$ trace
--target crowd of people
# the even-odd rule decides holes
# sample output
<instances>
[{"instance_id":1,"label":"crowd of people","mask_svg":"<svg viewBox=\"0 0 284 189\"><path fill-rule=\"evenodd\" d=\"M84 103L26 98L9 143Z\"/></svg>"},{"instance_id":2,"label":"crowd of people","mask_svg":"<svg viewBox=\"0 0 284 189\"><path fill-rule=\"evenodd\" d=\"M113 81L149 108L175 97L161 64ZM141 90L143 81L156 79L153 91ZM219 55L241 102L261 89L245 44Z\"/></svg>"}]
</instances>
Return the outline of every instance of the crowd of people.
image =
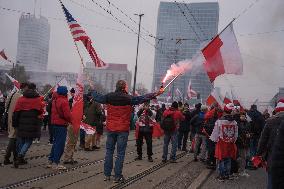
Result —
<instances>
[{"instance_id":1,"label":"crowd of people","mask_svg":"<svg viewBox=\"0 0 284 189\"><path fill-rule=\"evenodd\" d=\"M209 107L200 103L191 108L189 104L175 101L167 108L165 104L160 105L151 105L151 101L164 92L163 88L156 92L140 96L133 96L128 94L128 87L125 81L119 80L116 85L116 90L105 95L92 91L84 96L84 113L81 122L94 128L96 132L91 134L82 129L76 133L73 128L71 113L75 91L73 87L69 92L66 86L59 86L54 92L44 96L39 95L36 89L36 85L32 83L22 83L19 90L11 93L8 97L3 96L0 100L1 131L7 130L9 139L4 160L4 165L13 164L15 168L27 163L25 156L33 142L41 138L41 130L49 129L49 144L52 145L47 167L58 170L65 170L66 168L63 164L74 164L78 163L74 158L74 153L77 145L86 151L100 150L101 137L105 130L106 138L104 170L105 181L110 181L113 168L113 158L115 149L117 149L116 159L114 165L114 182L123 182L124 178L122 173L129 132L131 129L135 130L137 153L135 160L139 161L143 159L143 145L145 140L147 147L148 162L153 162L153 137L161 138L163 135L163 150L161 162L177 163L176 158L177 151L192 153L195 162L199 161L205 164L207 168L216 170L218 175L217 180L222 182L236 178L240 176L249 177L247 170L255 170L261 166L267 168L268 182L268 188L276 188L283 185L282 175L284 150L282 143L284 131L284 100L279 101L271 117L267 111L262 114L257 109L257 105L252 105L249 110L245 110L238 104L229 103L222 106L216 103ZM171 142L171 153L167 153Z\"/></svg>"}]
</instances>

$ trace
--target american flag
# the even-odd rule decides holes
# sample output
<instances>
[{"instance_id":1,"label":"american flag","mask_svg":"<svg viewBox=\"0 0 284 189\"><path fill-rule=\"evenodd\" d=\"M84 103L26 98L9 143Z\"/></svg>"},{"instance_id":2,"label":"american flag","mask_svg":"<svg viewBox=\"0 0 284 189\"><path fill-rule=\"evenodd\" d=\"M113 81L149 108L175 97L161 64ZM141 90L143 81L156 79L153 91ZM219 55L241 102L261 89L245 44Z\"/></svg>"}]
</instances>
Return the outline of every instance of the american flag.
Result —
<instances>
[{"instance_id":1,"label":"american flag","mask_svg":"<svg viewBox=\"0 0 284 189\"><path fill-rule=\"evenodd\" d=\"M105 67L106 65L98 56L95 50L92 45L92 41L91 40L83 29L73 17L63 4L61 1L60 1L62 8L64 12L72 35L75 42L77 41L81 41L84 45L92 59L95 64L96 67Z\"/></svg>"}]
</instances>

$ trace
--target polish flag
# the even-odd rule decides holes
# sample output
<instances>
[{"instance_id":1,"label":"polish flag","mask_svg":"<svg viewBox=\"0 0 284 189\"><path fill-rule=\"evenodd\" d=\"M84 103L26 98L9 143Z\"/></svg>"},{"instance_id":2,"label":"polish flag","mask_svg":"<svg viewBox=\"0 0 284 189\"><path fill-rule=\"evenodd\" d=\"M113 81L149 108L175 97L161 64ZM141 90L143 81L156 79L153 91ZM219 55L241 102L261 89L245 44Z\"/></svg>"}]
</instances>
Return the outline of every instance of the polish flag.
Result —
<instances>
[{"instance_id":1,"label":"polish flag","mask_svg":"<svg viewBox=\"0 0 284 189\"><path fill-rule=\"evenodd\" d=\"M232 101L230 97L229 98L229 93L227 92L226 91L225 96L223 102L224 104L228 104L233 102Z\"/></svg>"},{"instance_id":2,"label":"polish flag","mask_svg":"<svg viewBox=\"0 0 284 189\"><path fill-rule=\"evenodd\" d=\"M244 110L243 103L240 102L240 99L238 99L234 92L232 91L234 90L231 90L232 100L234 105L239 106L240 106L240 110Z\"/></svg>"},{"instance_id":3,"label":"polish flag","mask_svg":"<svg viewBox=\"0 0 284 189\"><path fill-rule=\"evenodd\" d=\"M93 127L83 122L81 122L80 127L82 129L87 133L85 134L89 134L92 135L96 133L96 131L95 127Z\"/></svg>"},{"instance_id":4,"label":"polish flag","mask_svg":"<svg viewBox=\"0 0 284 189\"><path fill-rule=\"evenodd\" d=\"M20 88L20 83L15 79L8 74L6 72L5 74L10 80L14 85L17 90L21 89Z\"/></svg>"},{"instance_id":5,"label":"polish flag","mask_svg":"<svg viewBox=\"0 0 284 189\"><path fill-rule=\"evenodd\" d=\"M177 88L175 92L176 96L178 96L180 99L182 96L182 95L181 91Z\"/></svg>"},{"instance_id":6,"label":"polish flag","mask_svg":"<svg viewBox=\"0 0 284 189\"><path fill-rule=\"evenodd\" d=\"M222 108L223 101L221 99L219 95L217 90L214 88L211 93L206 100L206 104L209 106L210 106L214 103L218 103L216 104L220 105L218 106Z\"/></svg>"},{"instance_id":7,"label":"polish flag","mask_svg":"<svg viewBox=\"0 0 284 189\"><path fill-rule=\"evenodd\" d=\"M171 92L172 91L168 90L166 101L168 102L171 98Z\"/></svg>"},{"instance_id":8,"label":"polish flag","mask_svg":"<svg viewBox=\"0 0 284 189\"><path fill-rule=\"evenodd\" d=\"M72 106L71 114L72 118L71 121L73 128L74 133L76 133L76 135L79 131L81 123L83 116L83 94L84 90L83 85L83 72L81 68L77 79L75 90L75 93Z\"/></svg>"},{"instance_id":9,"label":"polish flag","mask_svg":"<svg viewBox=\"0 0 284 189\"><path fill-rule=\"evenodd\" d=\"M210 80L212 83L219 75L226 74L231 74L242 75L243 71L243 65L241 56L236 37L234 33L233 26L231 22L227 27L208 44L202 51L203 57L204 55L205 61L204 66Z\"/></svg>"},{"instance_id":10,"label":"polish flag","mask_svg":"<svg viewBox=\"0 0 284 189\"><path fill-rule=\"evenodd\" d=\"M188 85L187 94L190 100L192 97L197 97L197 92L192 89L191 84L191 80L190 80Z\"/></svg>"}]
</instances>

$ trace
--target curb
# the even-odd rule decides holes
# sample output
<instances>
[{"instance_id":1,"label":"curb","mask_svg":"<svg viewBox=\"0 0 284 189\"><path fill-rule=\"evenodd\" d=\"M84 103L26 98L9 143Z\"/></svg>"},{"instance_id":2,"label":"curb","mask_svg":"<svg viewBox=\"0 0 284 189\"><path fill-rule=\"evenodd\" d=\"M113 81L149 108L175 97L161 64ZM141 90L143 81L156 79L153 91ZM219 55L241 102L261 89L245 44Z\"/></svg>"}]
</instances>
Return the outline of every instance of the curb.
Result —
<instances>
[{"instance_id":1,"label":"curb","mask_svg":"<svg viewBox=\"0 0 284 189\"><path fill-rule=\"evenodd\" d=\"M191 184L187 189L197 189L201 187L209 177L214 171L215 170L206 169L204 170L203 170L200 174Z\"/></svg>"}]
</instances>

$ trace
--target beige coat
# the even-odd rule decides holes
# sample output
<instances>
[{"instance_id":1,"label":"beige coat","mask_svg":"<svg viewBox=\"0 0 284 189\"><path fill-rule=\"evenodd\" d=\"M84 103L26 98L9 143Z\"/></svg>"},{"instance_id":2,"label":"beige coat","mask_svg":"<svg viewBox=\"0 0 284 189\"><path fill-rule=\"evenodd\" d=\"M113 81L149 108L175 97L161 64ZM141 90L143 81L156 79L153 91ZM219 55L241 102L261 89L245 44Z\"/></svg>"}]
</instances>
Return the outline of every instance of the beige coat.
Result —
<instances>
[{"instance_id":1,"label":"beige coat","mask_svg":"<svg viewBox=\"0 0 284 189\"><path fill-rule=\"evenodd\" d=\"M14 94L9 107L8 112L8 138L16 138L16 133L14 127L12 125L12 120L13 112L15 108L17 100L22 96L22 95L21 91L19 91ZM5 106L5 109L7 109L7 107L10 101L10 99L13 93L11 93L11 95L7 98Z\"/></svg>"}]
</instances>

